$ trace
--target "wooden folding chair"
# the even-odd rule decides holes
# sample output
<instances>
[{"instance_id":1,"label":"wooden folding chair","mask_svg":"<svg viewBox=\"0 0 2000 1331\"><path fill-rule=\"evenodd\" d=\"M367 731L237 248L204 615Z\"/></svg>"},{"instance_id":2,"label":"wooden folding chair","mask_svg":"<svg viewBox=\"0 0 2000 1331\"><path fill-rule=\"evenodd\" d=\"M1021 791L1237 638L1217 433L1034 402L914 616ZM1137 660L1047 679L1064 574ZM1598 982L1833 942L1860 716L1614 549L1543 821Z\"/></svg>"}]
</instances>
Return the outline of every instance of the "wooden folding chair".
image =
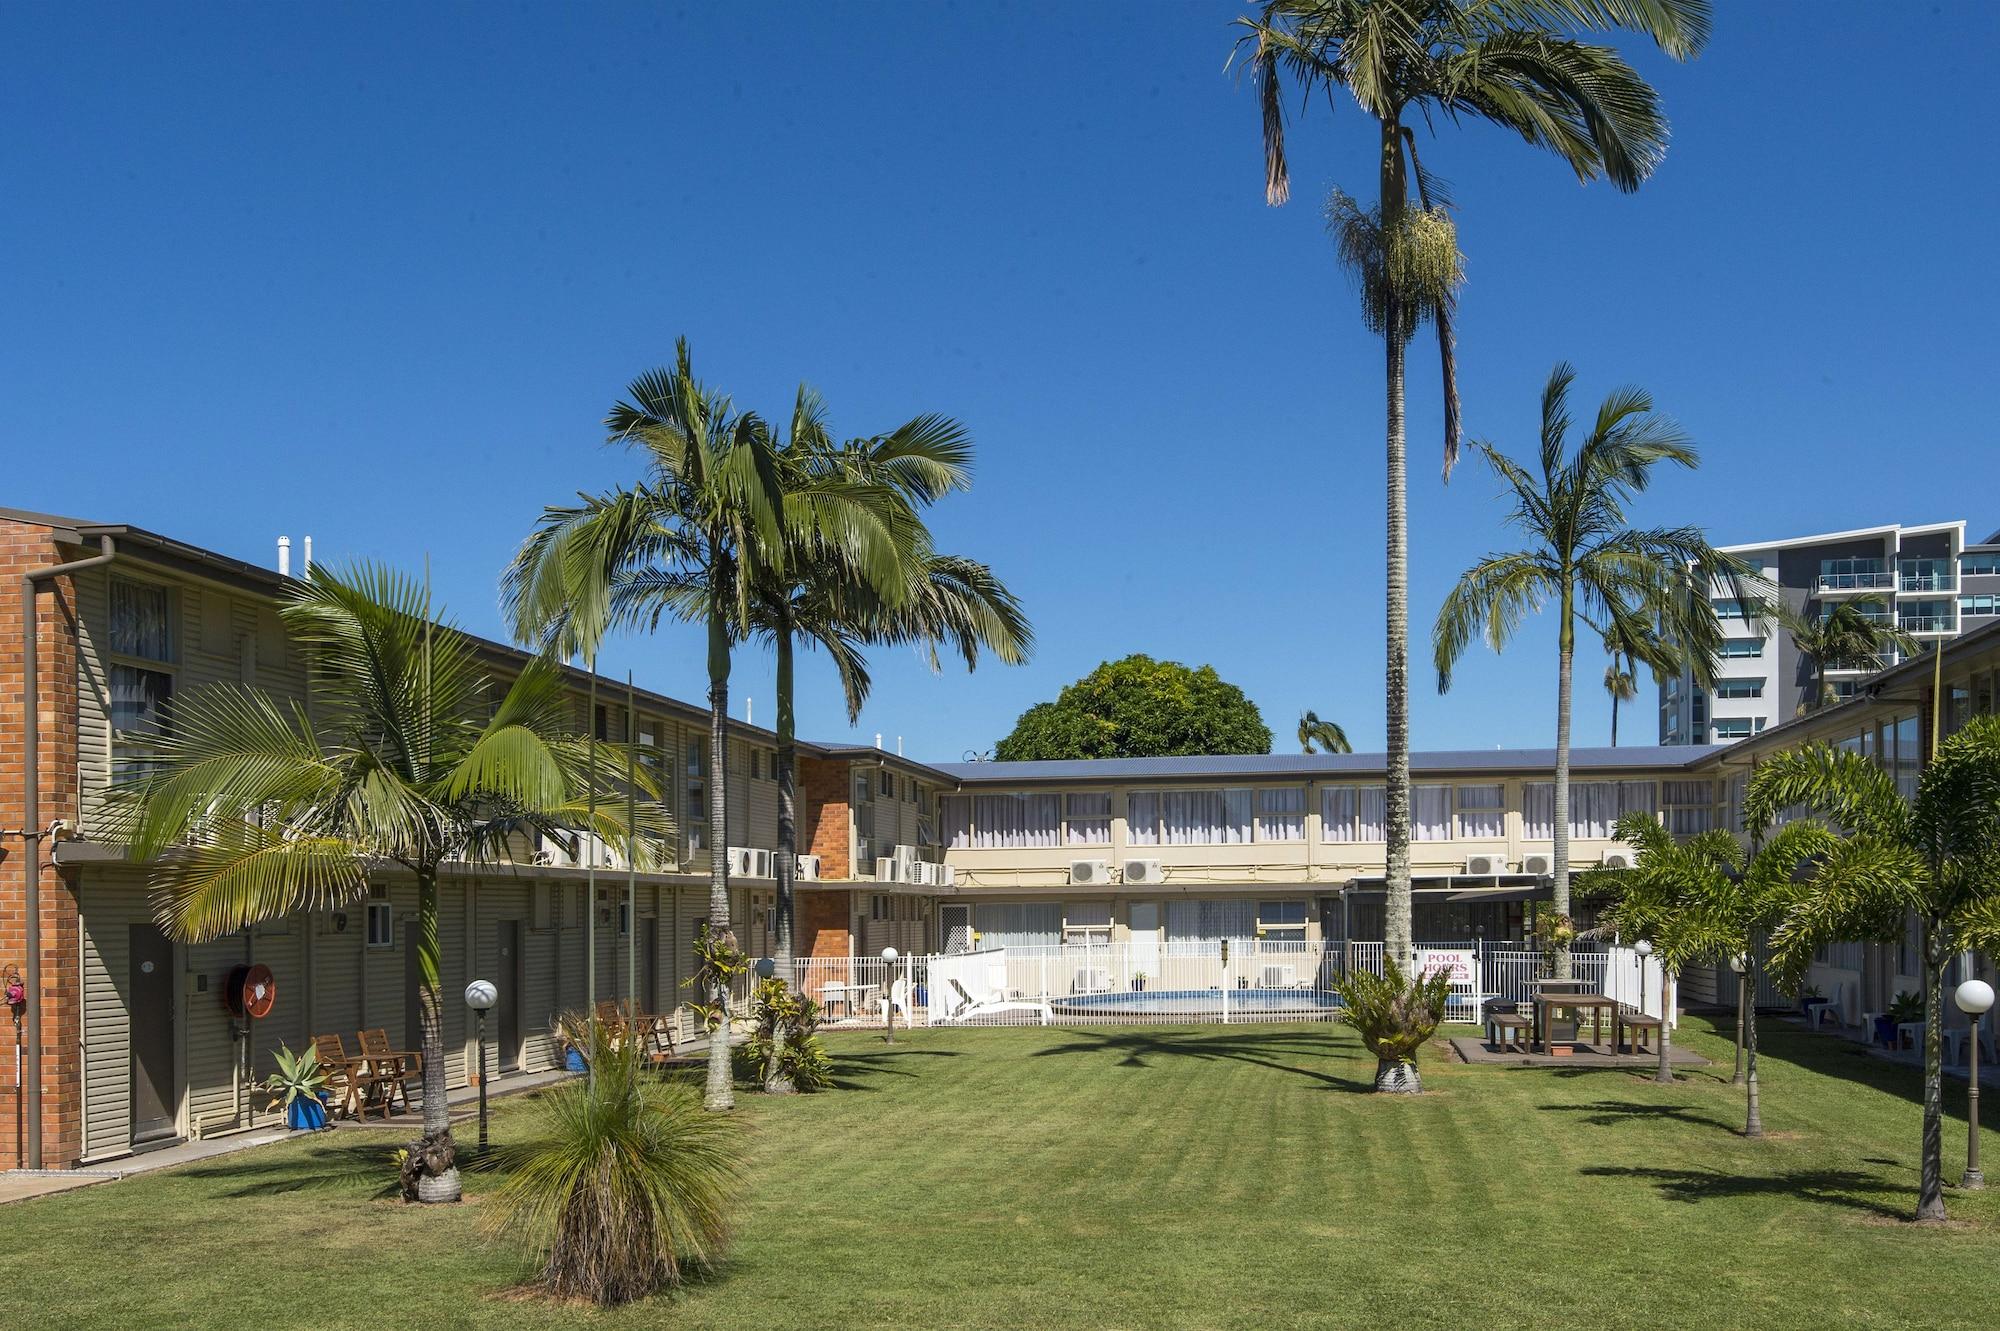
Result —
<instances>
[{"instance_id":1,"label":"wooden folding chair","mask_svg":"<svg viewBox=\"0 0 2000 1331\"><path fill-rule=\"evenodd\" d=\"M339 1035L318 1035L311 1038L318 1064L326 1071L328 1090L339 1097L339 1111L354 1119L364 1118L376 1080L367 1059L349 1056Z\"/></svg>"},{"instance_id":2,"label":"wooden folding chair","mask_svg":"<svg viewBox=\"0 0 2000 1331\"><path fill-rule=\"evenodd\" d=\"M405 1081L421 1074L422 1058L419 1052L398 1050L392 1047L385 1028L374 1028L357 1032L363 1056L367 1062L380 1096L385 1119L399 1099L406 1113L410 1108Z\"/></svg>"}]
</instances>

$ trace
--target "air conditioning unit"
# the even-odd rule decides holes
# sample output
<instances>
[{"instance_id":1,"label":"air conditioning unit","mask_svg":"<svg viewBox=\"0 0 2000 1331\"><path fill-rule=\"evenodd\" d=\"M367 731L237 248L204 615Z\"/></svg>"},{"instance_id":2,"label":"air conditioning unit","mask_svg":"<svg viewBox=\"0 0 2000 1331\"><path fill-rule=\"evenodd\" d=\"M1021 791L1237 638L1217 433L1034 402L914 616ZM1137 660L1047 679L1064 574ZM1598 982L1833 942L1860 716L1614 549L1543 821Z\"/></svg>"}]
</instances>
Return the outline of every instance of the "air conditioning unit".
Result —
<instances>
[{"instance_id":1,"label":"air conditioning unit","mask_svg":"<svg viewBox=\"0 0 2000 1331\"><path fill-rule=\"evenodd\" d=\"M727 858L729 873L733 876L745 877L760 876L755 866L757 857L760 852L751 847L727 847ZM765 868L768 873L768 852L765 856L766 860Z\"/></svg>"},{"instance_id":2,"label":"air conditioning unit","mask_svg":"<svg viewBox=\"0 0 2000 1331\"><path fill-rule=\"evenodd\" d=\"M917 847L910 845L895 845L893 854L896 860L903 869L904 881L915 881L915 867L920 861Z\"/></svg>"},{"instance_id":3,"label":"air conditioning unit","mask_svg":"<svg viewBox=\"0 0 2000 1331\"><path fill-rule=\"evenodd\" d=\"M866 865L873 859L871 837L857 837L855 863L859 865Z\"/></svg>"},{"instance_id":4,"label":"air conditioning unit","mask_svg":"<svg viewBox=\"0 0 2000 1331\"><path fill-rule=\"evenodd\" d=\"M1601 866L1608 869L1631 869L1634 863L1632 855L1626 852L1616 851L1610 851L1602 855Z\"/></svg>"},{"instance_id":5,"label":"air conditioning unit","mask_svg":"<svg viewBox=\"0 0 2000 1331\"><path fill-rule=\"evenodd\" d=\"M902 874L902 865L894 857L878 857L875 862L875 880L881 882L899 882L906 881Z\"/></svg>"},{"instance_id":6,"label":"air conditioning unit","mask_svg":"<svg viewBox=\"0 0 2000 1331\"><path fill-rule=\"evenodd\" d=\"M936 885L942 887L950 887L955 886L955 867L949 864L936 864Z\"/></svg>"},{"instance_id":7,"label":"air conditioning unit","mask_svg":"<svg viewBox=\"0 0 2000 1331\"><path fill-rule=\"evenodd\" d=\"M1467 859L1464 873L1469 876L1488 877L1496 877L1506 872L1506 862L1503 857L1492 855L1475 855Z\"/></svg>"},{"instance_id":8,"label":"air conditioning unit","mask_svg":"<svg viewBox=\"0 0 2000 1331\"><path fill-rule=\"evenodd\" d=\"M818 880L821 876L821 857L813 854L800 854L795 857L795 878L802 880Z\"/></svg>"},{"instance_id":9,"label":"air conditioning unit","mask_svg":"<svg viewBox=\"0 0 2000 1331\"><path fill-rule=\"evenodd\" d=\"M1111 874L1110 861L1102 859L1071 860L1069 868L1069 880L1072 885L1103 885L1109 882Z\"/></svg>"},{"instance_id":10,"label":"air conditioning unit","mask_svg":"<svg viewBox=\"0 0 2000 1331\"><path fill-rule=\"evenodd\" d=\"M774 865L772 852L766 849L752 849L750 876L769 878L774 877Z\"/></svg>"},{"instance_id":11,"label":"air conditioning unit","mask_svg":"<svg viewBox=\"0 0 2000 1331\"><path fill-rule=\"evenodd\" d=\"M1128 859L1124 865L1124 881L1128 884L1157 884L1163 882L1165 878L1163 862L1157 859Z\"/></svg>"},{"instance_id":12,"label":"air conditioning unit","mask_svg":"<svg viewBox=\"0 0 2000 1331\"><path fill-rule=\"evenodd\" d=\"M1553 873L1553 856L1540 854L1532 854L1522 857L1522 872L1529 875L1546 876Z\"/></svg>"}]
</instances>

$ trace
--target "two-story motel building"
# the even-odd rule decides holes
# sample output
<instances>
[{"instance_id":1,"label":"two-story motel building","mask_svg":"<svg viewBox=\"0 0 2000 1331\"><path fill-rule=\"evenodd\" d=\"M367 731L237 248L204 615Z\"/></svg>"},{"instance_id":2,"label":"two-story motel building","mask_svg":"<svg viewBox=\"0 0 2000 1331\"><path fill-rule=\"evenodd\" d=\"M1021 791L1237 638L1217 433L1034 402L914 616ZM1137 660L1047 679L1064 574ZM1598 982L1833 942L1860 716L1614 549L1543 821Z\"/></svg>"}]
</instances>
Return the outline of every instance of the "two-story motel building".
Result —
<instances>
[{"instance_id":1,"label":"two-story motel building","mask_svg":"<svg viewBox=\"0 0 2000 1331\"><path fill-rule=\"evenodd\" d=\"M26 972L28 878L39 903L40 1079L0 1070L0 1166L30 1159L23 1106L39 1090L41 1162L58 1168L273 1121L252 1086L279 1045L374 1026L414 1041L413 884L392 867L371 874L368 893L343 909L271 922L210 943L178 944L157 930L147 901L147 871L110 840L103 797L122 765L171 714L171 700L213 682L245 681L311 706L310 666L288 642L277 615L286 575L132 527L0 509L0 565L34 586L35 672L27 679L20 601L0 601L0 966ZM798 952L817 957L1090 939L1141 943L1254 936L1307 942L1381 937L1384 767L1380 755L1258 755L1046 763L926 764L866 745L800 743ZM665 872L639 874L629 918L621 862L605 854L589 900L590 866L554 847L503 866L461 866L440 887L446 994L476 977L495 980L503 996L490 1021L500 1081L552 1065L551 1018L585 1003L586 937L595 934L600 997L620 996L629 954L642 1008L670 1012L682 1003L691 940L707 915L706 714L698 705L608 681L571 674L575 723L616 744L630 738L670 776L680 859ZM1520 939L1550 871L1553 754L1546 750L1423 752L1412 756L1416 935L1427 940ZM1912 781L1928 730L1928 678L1911 665L1888 671L1846 704L1730 747L1583 749L1573 754L1572 863L1589 867L1626 852L1609 834L1619 814L1642 809L1678 833L1736 825L1748 763L1781 742L1822 736L1866 748ZM751 952L769 951L776 810L771 731L731 721L726 759L733 921ZM1993 709L2000 632L1980 630L1946 648L1947 723ZM1882 990L1911 987L1909 946L1856 944L1825 957L1826 975ZM271 967L280 996L269 1018L244 1023L220 999L229 972L251 961ZM474 1066L471 1024L459 1003L446 1003L448 1081L463 1086ZM24 697L38 710L37 808L25 809ZM502 681L527 658L503 643L482 643L489 668ZM1718 996L1713 975L1685 979L1691 1002ZM100 562L49 578L35 571L93 557Z\"/></svg>"}]
</instances>

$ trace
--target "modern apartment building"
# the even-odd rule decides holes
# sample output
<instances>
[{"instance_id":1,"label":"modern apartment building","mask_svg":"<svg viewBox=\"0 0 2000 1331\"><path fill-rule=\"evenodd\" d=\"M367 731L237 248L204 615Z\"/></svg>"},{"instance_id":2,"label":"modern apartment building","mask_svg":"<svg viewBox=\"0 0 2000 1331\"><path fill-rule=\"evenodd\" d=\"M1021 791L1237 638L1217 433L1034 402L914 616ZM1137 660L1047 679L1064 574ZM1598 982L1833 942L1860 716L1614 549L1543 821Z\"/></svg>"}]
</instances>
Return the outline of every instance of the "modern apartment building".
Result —
<instances>
[{"instance_id":1,"label":"modern apartment building","mask_svg":"<svg viewBox=\"0 0 2000 1331\"><path fill-rule=\"evenodd\" d=\"M24 626L17 599L0 600L0 967L30 982L21 1062L0 1069L0 1164L100 1162L157 1144L271 1124L275 1110L254 1090L280 1042L297 1048L313 1034L385 1027L395 1039L416 1039L412 880L383 865L357 900L194 945L169 939L152 922L147 865L131 861L103 817L105 792L151 728L172 724L171 700L213 681L245 681L313 707L311 672L280 628L285 575L132 527L0 510L0 567L34 582L34 618ZM1380 755L1256 755L1043 763L924 764L871 746L800 743L798 954L815 958L1100 940L1140 951L1245 939L1308 944L1382 937L1385 761ZM477 977L496 981L496 1082L553 1065L552 1016L584 1005L592 944L601 997L629 997L656 1013L680 1009L693 939L708 917L705 710L672 697L570 674L575 725L657 754L681 828L680 861L661 872L628 874L613 846L525 847L515 863L454 866L440 887L446 993ZM1524 939L1553 867L1553 754L1548 750L1425 751L1412 755L1416 936L1432 942ZM1774 745L1817 736L1860 747L1912 782L1928 739L1930 664L1910 662L1867 680L1849 701L1732 744L1584 749L1573 754L1572 864L1586 868L1630 854L1611 834L1621 813L1652 812L1675 834L1739 826L1749 762ZM776 810L771 731L731 722L726 760L731 916L745 949L770 952ZM1944 659L1946 727L1994 710L2000 689L2000 622L1953 641ZM1829 952L1814 981L1878 994L1909 987L1910 951L1858 943ZM230 975L248 963L271 968L279 994L270 1016L250 1022L224 1005ZM474 1068L472 1032L461 1004L445 1004L448 1083L463 1086ZM527 659L511 646L479 645L494 677L504 680ZM1689 1002L1726 998L1714 975L1687 975L1680 990ZM24 1106L40 1090L40 1156L29 1151ZM39 724L30 802L24 724L30 706ZM39 947L29 959L29 900L35 901ZM102 561L44 577L41 570L86 559Z\"/></svg>"},{"instance_id":2,"label":"modern apartment building","mask_svg":"<svg viewBox=\"0 0 2000 1331\"><path fill-rule=\"evenodd\" d=\"M2000 618L2000 532L1981 544L1966 546L1964 521L1919 526L1891 525L1723 547L1752 565L1778 597L1804 617L1822 617L1846 600L1880 598L1867 613L1896 623L1926 646ZM1715 689L1699 689L1689 675L1667 679L1659 687L1659 741L1662 745L1728 743L1748 738L1799 715L1814 688L1814 667L1779 623L1760 615L1728 586L1717 585L1711 593L1726 636ZM1897 663L1893 652L1871 667L1829 669L1827 681L1838 698L1848 698L1867 675Z\"/></svg>"}]
</instances>

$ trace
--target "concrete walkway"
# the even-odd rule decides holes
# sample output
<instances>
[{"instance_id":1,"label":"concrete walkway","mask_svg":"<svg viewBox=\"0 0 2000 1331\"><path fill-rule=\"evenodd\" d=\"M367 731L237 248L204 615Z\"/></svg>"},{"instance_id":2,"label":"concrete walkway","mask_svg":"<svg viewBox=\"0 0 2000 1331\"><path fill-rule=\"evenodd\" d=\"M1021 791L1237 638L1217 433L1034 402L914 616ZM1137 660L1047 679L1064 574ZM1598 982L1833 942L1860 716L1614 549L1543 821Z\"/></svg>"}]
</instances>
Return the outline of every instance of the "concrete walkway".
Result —
<instances>
[{"instance_id":1,"label":"concrete walkway","mask_svg":"<svg viewBox=\"0 0 2000 1331\"><path fill-rule=\"evenodd\" d=\"M1822 1024L1814 1033L1839 1038L1876 1058L1921 1070L1924 1060L1921 1048L1892 1050L1874 1041L1872 1029L1857 1027L1833 1027ZM2000 1085L2000 1066L1982 1054L1980 1072L1981 1086ZM1946 1061L1942 1067L1943 1076L1967 1081L1968 1069L1964 1063L1956 1064ZM1804 1016L1787 1013L1778 1015L1777 1019L1797 1028L1807 1028ZM1771 1014L1765 1014L1762 1019L1769 1020Z\"/></svg>"}]
</instances>

